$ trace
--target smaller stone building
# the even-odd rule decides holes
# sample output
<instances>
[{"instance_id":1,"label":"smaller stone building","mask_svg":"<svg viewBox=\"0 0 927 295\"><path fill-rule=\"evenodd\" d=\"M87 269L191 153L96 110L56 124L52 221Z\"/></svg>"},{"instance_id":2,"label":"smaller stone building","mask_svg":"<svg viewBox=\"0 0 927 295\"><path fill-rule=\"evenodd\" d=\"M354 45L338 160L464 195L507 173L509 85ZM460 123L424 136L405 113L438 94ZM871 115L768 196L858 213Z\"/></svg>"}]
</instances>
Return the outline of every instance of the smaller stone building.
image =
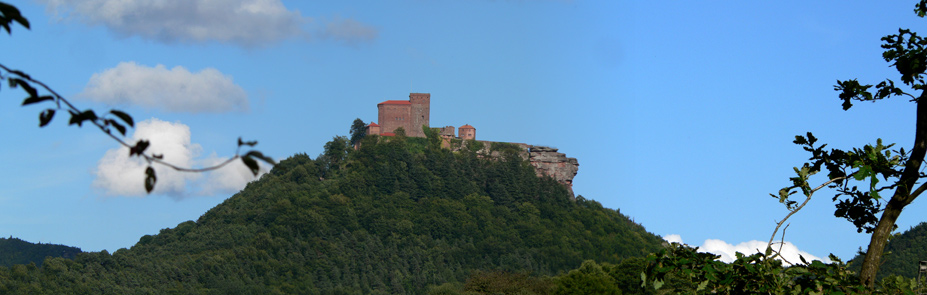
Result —
<instances>
[{"instance_id":1,"label":"smaller stone building","mask_svg":"<svg viewBox=\"0 0 927 295\"><path fill-rule=\"evenodd\" d=\"M475 129L472 125L467 124L460 127L459 126L459 130L458 134L460 139L468 140L475 140Z\"/></svg>"},{"instance_id":2,"label":"smaller stone building","mask_svg":"<svg viewBox=\"0 0 927 295\"><path fill-rule=\"evenodd\" d=\"M373 122L371 122L368 126L367 124L366 134L375 134L379 135L381 133L380 130L380 125L377 124Z\"/></svg>"}]
</instances>

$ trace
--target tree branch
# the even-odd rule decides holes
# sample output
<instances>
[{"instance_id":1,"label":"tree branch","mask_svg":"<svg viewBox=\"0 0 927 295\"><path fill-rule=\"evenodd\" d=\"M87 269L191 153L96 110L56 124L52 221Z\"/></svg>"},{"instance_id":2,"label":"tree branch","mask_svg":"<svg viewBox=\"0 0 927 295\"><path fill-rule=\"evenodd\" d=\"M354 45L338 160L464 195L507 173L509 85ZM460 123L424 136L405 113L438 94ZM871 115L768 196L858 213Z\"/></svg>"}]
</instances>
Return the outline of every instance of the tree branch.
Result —
<instances>
[{"instance_id":1,"label":"tree branch","mask_svg":"<svg viewBox=\"0 0 927 295\"><path fill-rule=\"evenodd\" d=\"M782 220L778 222L768 242L768 247L772 247L773 242L777 233L782 225L793 215L803 208L810 200L812 196L815 192L832 183L838 181L846 179L852 176L853 174L849 175L835 178L827 181L815 188L809 191L807 195L806 200L800 205L794 209L790 210L790 211Z\"/></svg>"},{"instance_id":2,"label":"tree branch","mask_svg":"<svg viewBox=\"0 0 927 295\"><path fill-rule=\"evenodd\" d=\"M172 169L176 171L197 173L210 171L218 169L238 159L243 158L240 154L240 149L243 144L252 145L257 142L243 143L239 138L239 145L234 156L216 165L200 168L191 168L181 167L164 161L161 156L157 156L149 153L137 153L138 156L150 163L157 163ZM13 70L0 63L0 68L7 72L8 75L15 75L17 78L39 86L49 93L54 96L58 111L62 109L61 103L66 104L66 109L72 112L72 117L74 113L78 114L82 112L69 101L46 84L27 75L20 71ZM100 117L89 121L109 137L121 145L131 150L133 146L129 144L119 137L112 133L106 124L102 123ZM262 160L270 160L270 158L258 157ZM4 78L0 75L0 79ZM272 160L268 163L273 163Z\"/></svg>"},{"instance_id":3,"label":"tree branch","mask_svg":"<svg viewBox=\"0 0 927 295\"><path fill-rule=\"evenodd\" d=\"M927 182L926 182L924 183L923 183L914 191L910 193L910 195L912 198L916 198L927 189Z\"/></svg>"},{"instance_id":4,"label":"tree branch","mask_svg":"<svg viewBox=\"0 0 927 295\"><path fill-rule=\"evenodd\" d=\"M784 262L790 265L792 265L792 263L788 261L785 257L781 255L782 248L784 247L784 239L785 233L790 224L787 224L784 229L783 227L781 238L779 244L780 244L779 249L778 251L774 250L772 251L776 254L766 259L774 259L778 257ZM772 245L768 245L769 248Z\"/></svg>"}]
</instances>

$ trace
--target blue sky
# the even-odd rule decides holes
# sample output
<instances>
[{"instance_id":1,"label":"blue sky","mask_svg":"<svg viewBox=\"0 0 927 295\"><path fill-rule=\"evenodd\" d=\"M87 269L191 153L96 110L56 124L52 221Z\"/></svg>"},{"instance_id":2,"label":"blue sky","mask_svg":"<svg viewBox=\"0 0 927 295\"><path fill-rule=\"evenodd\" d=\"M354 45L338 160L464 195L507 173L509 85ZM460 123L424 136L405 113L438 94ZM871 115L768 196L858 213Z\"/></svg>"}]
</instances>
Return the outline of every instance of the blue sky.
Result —
<instances>
[{"instance_id":1,"label":"blue sky","mask_svg":"<svg viewBox=\"0 0 927 295\"><path fill-rule=\"evenodd\" d=\"M912 13L914 3L785 1L773 3L636 1L426 0L398 1L320 1L222 0L222 5L210 6L204 1L157 1L162 5L106 0L12 1L32 23L31 31L15 27L12 36L2 36L6 53L0 63L30 73L85 108L104 110L114 107L130 112L140 123L137 135L163 139L161 150L178 162L199 166L233 154L237 137L259 140L258 149L281 160L298 152L315 157L334 135L346 135L353 119L376 121L376 102L407 98L410 91L432 93L432 126L473 124L479 139L549 145L579 160L581 167L573 185L575 192L632 217L653 233L719 249L749 248L751 240L766 241L786 210L768 195L787 185L793 169L808 156L790 141L809 130L832 147L847 149L882 139L907 147L913 140L914 104L901 99L859 104L844 112L833 88L836 80L856 78L871 83L898 76L881 58L879 37L924 23ZM247 181L240 166L207 175L174 175L159 168L159 192L139 195L142 165L118 157L125 153L98 131L66 126L65 117L57 117L48 128L37 128L40 106L20 107L22 92L0 88L0 155L0 234L37 242L73 245L90 252L130 247L142 236L196 218L230 196ZM802 251L821 258L831 252L847 260L869 240L848 222L834 217L830 193L823 192L792 219L785 238ZM924 220L927 206L919 200L902 213L898 226L904 230Z\"/></svg>"}]
</instances>

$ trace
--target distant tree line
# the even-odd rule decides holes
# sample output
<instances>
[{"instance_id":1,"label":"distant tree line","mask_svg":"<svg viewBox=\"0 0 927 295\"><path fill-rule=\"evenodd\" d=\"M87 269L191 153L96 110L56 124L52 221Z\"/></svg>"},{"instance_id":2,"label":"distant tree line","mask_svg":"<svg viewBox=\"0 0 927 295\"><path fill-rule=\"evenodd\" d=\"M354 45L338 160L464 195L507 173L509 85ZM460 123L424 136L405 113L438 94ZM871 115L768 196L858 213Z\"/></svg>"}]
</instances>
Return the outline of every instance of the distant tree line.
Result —
<instances>
[{"instance_id":1,"label":"distant tree line","mask_svg":"<svg viewBox=\"0 0 927 295\"><path fill-rule=\"evenodd\" d=\"M10 267L16 264L27 264L34 263L40 266L47 257L75 258L77 254L82 252L80 248L62 245L52 244L32 243L13 237L7 238L0 238L0 266Z\"/></svg>"}]
</instances>

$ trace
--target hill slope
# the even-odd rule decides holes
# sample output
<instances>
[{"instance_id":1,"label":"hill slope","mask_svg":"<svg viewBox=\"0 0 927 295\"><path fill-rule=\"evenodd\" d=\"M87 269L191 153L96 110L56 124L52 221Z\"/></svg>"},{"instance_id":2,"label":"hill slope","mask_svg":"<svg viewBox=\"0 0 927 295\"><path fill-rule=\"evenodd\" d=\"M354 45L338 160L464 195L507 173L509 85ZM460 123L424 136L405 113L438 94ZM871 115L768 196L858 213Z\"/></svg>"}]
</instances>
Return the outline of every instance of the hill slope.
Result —
<instances>
[{"instance_id":1,"label":"hill slope","mask_svg":"<svg viewBox=\"0 0 927 295\"><path fill-rule=\"evenodd\" d=\"M298 293L385 294L422 293L427 286L465 280L473 270L502 270L547 275L574 269L585 259L617 263L621 258L642 256L657 249L662 240L618 212L581 197L571 202L565 188L549 178L539 178L527 163L513 154L492 160L465 149L457 152L432 147L422 138L397 138L381 142L370 136L356 152L348 148L342 137L326 144L326 152L315 160L300 154L280 162L271 172L197 219L143 238L129 250L80 254L73 260L49 258L41 268L18 265L8 269L0 267L0 293L19 292L48 293L207 293L224 294L247 293Z\"/></svg>"},{"instance_id":2,"label":"hill slope","mask_svg":"<svg viewBox=\"0 0 927 295\"><path fill-rule=\"evenodd\" d=\"M910 278L916 278L919 261L927 260L927 223L923 222L899 235L891 239L885 248L882 264L877 275L878 280L890 275L898 275ZM858 255L851 261L850 270L858 271L864 258L864 255Z\"/></svg>"},{"instance_id":3,"label":"hill slope","mask_svg":"<svg viewBox=\"0 0 927 295\"><path fill-rule=\"evenodd\" d=\"M35 244L16 238L11 237L9 238L0 238L0 266L10 267L15 264L24 264L35 263L40 266L46 257L53 257L74 258L77 254L81 252L80 248L54 244Z\"/></svg>"}]
</instances>

